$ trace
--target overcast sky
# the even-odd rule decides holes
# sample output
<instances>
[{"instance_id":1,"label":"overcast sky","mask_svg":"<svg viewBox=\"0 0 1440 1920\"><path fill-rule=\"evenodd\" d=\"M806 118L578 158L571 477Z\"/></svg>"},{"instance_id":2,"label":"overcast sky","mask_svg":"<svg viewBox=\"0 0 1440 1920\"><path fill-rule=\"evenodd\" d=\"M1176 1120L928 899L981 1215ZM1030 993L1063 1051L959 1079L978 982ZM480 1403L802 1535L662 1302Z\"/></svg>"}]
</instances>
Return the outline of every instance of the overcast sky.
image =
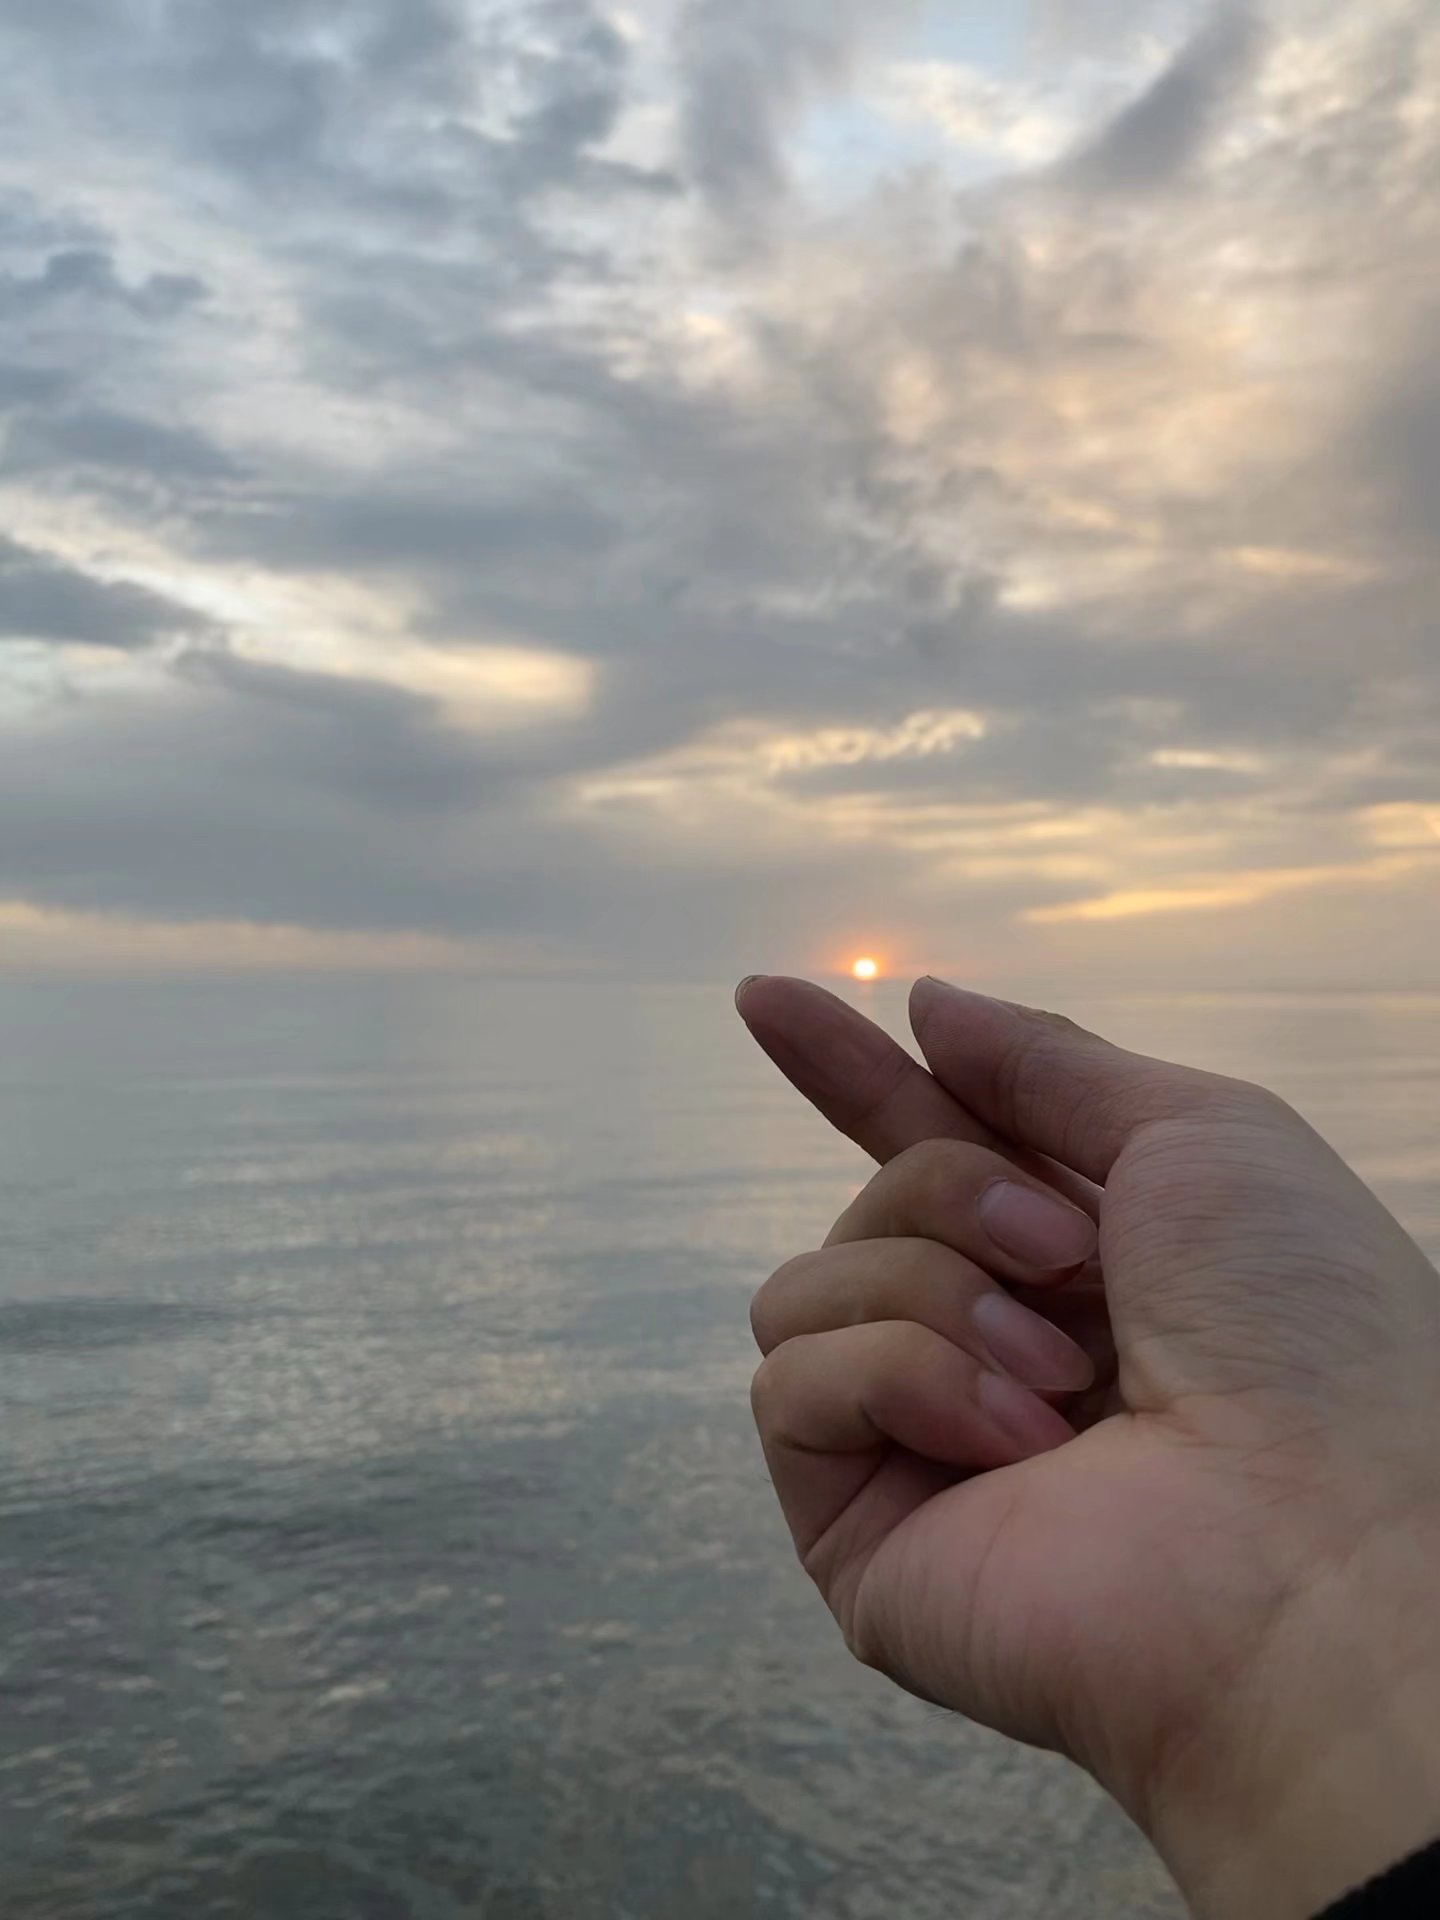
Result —
<instances>
[{"instance_id":1,"label":"overcast sky","mask_svg":"<svg viewBox=\"0 0 1440 1920\"><path fill-rule=\"evenodd\" d=\"M481 965L690 977L830 968L867 949L897 968L1148 985L1433 985L1440 924L1440 21L1433 0L1291 0L1219 10L1180 0L913 0L0 0L0 965Z\"/></svg>"}]
</instances>

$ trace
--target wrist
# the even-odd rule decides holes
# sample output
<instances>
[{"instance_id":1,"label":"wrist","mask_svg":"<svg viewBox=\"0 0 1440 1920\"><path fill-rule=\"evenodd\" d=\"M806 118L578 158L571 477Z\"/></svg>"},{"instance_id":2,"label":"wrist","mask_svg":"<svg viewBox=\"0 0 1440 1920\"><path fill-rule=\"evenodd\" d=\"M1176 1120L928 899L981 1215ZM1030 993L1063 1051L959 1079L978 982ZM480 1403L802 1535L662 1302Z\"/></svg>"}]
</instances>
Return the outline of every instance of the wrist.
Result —
<instances>
[{"instance_id":1,"label":"wrist","mask_svg":"<svg viewBox=\"0 0 1440 1920\"><path fill-rule=\"evenodd\" d=\"M1175 1754L1149 1796L1144 1825L1199 1920L1313 1920L1344 1896L1440 1838L1440 1523L1396 1530L1344 1566L1298 1589L1252 1667L1215 1707L1202 1732Z\"/></svg>"}]
</instances>

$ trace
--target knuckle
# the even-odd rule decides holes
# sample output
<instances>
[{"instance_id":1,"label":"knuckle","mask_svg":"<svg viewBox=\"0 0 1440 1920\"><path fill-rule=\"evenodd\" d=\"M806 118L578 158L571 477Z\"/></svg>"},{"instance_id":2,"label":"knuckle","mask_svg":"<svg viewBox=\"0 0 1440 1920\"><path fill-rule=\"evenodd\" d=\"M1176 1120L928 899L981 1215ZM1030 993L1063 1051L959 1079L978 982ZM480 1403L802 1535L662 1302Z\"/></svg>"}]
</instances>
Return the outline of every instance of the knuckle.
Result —
<instances>
[{"instance_id":1,"label":"knuckle","mask_svg":"<svg viewBox=\"0 0 1440 1920\"><path fill-rule=\"evenodd\" d=\"M909 1061L903 1056L887 1058L868 1071L855 1091L855 1101L858 1118L862 1124L872 1121L880 1115L906 1078Z\"/></svg>"},{"instance_id":2,"label":"knuckle","mask_svg":"<svg viewBox=\"0 0 1440 1920\"><path fill-rule=\"evenodd\" d=\"M936 1138L919 1143L906 1151L896 1164L909 1176L919 1179L946 1177L953 1172L957 1159L964 1151L962 1143L941 1138Z\"/></svg>"},{"instance_id":3,"label":"knuckle","mask_svg":"<svg viewBox=\"0 0 1440 1920\"><path fill-rule=\"evenodd\" d=\"M883 1268L876 1273L872 1294L880 1304L925 1300L940 1284L953 1294L963 1291L966 1281L964 1268L957 1272L953 1263L957 1257L939 1243L928 1239L909 1237L890 1242ZM892 1318L907 1319L909 1314L898 1311Z\"/></svg>"},{"instance_id":4,"label":"knuckle","mask_svg":"<svg viewBox=\"0 0 1440 1920\"><path fill-rule=\"evenodd\" d=\"M950 1196L963 1181L968 1169L973 1169L979 1149L958 1141L936 1139L916 1145L892 1165L891 1197L903 1196L910 1200L932 1200Z\"/></svg>"},{"instance_id":5,"label":"knuckle","mask_svg":"<svg viewBox=\"0 0 1440 1920\"><path fill-rule=\"evenodd\" d=\"M1119 1087L1093 1095L1082 1107L1081 1124L1123 1133L1128 1120L1136 1136L1143 1131L1183 1134L1235 1110L1242 1096L1251 1101L1261 1090L1224 1077L1189 1068L1158 1063L1146 1068L1128 1087Z\"/></svg>"},{"instance_id":6,"label":"knuckle","mask_svg":"<svg viewBox=\"0 0 1440 1920\"><path fill-rule=\"evenodd\" d=\"M1044 1008L1025 1008L1021 1010L1024 1022L1034 1029L1070 1040L1079 1039L1094 1040L1097 1036L1067 1015Z\"/></svg>"},{"instance_id":7,"label":"knuckle","mask_svg":"<svg viewBox=\"0 0 1440 1920\"><path fill-rule=\"evenodd\" d=\"M770 1344L768 1339L770 1304L768 1296L768 1281L752 1298L749 1310L749 1318L752 1335L762 1353L768 1353Z\"/></svg>"},{"instance_id":8,"label":"knuckle","mask_svg":"<svg viewBox=\"0 0 1440 1920\"><path fill-rule=\"evenodd\" d=\"M787 1348L783 1346L768 1355L754 1375L751 1386L751 1409L756 1422L763 1432L776 1427L789 1396L790 1363Z\"/></svg>"},{"instance_id":9,"label":"knuckle","mask_svg":"<svg viewBox=\"0 0 1440 1920\"><path fill-rule=\"evenodd\" d=\"M1224 1118L1287 1128L1299 1124L1299 1115L1290 1103L1270 1088L1238 1078L1216 1074L1197 1076L1191 1110L1207 1117Z\"/></svg>"},{"instance_id":10,"label":"knuckle","mask_svg":"<svg viewBox=\"0 0 1440 1920\"><path fill-rule=\"evenodd\" d=\"M861 1666L889 1677L889 1668L886 1652L866 1615L858 1610L851 1610L849 1617L839 1620L845 1644L852 1659Z\"/></svg>"},{"instance_id":11,"label":"knuckle","mask_svg":"<svg viewBox=\"0 0 1440 1920\"><path fill-rule=\"evenodd\" d=\"M1024 1112L1043 1105L1047 1079L1051 1071L1049 1055L1041 1042L1044 1034L1054 1028L1025 1025L1005 1045L990 1069L991 1082L996 1103L1004 1111Z\"/></svg>"},{"instance_id":12,"label":"knuckle","mask_svg":"<svg viewBox=\"0 0 1440 1920\"><path fill-rule=\"evenodd\" d=\"M767 1353L776 1345L784 1304L796 1290L812 1278L821 1255L809 1251L785 1263L768 1278L753 1297L750 1307L750 1322L752 1333L762 1352Z\"/></svg>"},{"instance_id":13,"label":"knuckle","mask_svg":"<svg viewBox=\"0 0 1440 1920\"><path fill-rule=\"evenodd\" d=\"M825 1257L823 1251L805 1251L783 1263L767 1280L761 1292L781 1293L811 1280Z\"/></svg>"},{"instance_id":14,"label":"knuckle","mask_svg":"<svg viewBox=\"0 0 1440 1920\"><path fill-rule=\"evenodd\" d=\"M1257 1117L1282 1126L1295 1126L1300 1117L1290 1102L1272 1089L1251 1083L1235 1082L1234 1087L1242 1094L1248 1110Z\"/></svg>"}]
</instances>

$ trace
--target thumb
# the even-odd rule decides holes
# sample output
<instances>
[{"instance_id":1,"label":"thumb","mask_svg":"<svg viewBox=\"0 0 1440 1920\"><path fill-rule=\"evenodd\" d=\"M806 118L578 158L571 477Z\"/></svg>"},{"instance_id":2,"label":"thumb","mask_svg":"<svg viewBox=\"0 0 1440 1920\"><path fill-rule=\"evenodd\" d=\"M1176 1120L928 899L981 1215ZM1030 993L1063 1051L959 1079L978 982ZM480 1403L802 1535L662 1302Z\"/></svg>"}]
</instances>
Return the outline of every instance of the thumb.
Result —
<instances>
[{"instance_id":1,"label":"thumb","mask_svg":"<svg viewBox=\"0 0 1440 1920\"><path fill-rule=\"evenodd\" d=\"M1135 1132L1151 1123L1190 1115L1228 1095L1231 1099L1250 1090L1215 1076L1125 1051L1062 1018L968 992L932 978L917 983L911 998L912 1028L935 1078L974 1114L1014 1146L1041 1152L1103 1185Z\"/></svg>"}]
</instances>

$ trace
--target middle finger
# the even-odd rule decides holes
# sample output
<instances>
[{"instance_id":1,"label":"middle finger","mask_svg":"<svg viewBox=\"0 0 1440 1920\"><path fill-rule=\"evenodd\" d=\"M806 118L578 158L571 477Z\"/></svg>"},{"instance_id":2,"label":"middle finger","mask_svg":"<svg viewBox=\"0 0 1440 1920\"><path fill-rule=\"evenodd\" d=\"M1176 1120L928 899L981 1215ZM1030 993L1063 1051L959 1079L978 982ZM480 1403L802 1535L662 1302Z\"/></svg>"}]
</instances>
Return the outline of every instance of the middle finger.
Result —
<instances>
[{"instance_id":1,"label":"middle finger","mask_svg":"<svg viewBox=\"0 0 1440 1920\"><path fill-rule=\"evenodd\" d=\"M891 1238L912 1238L935 1241L970 1259L997 1279L1032 1287L1056 1287L1072 1281L1098 1251L1098 1230L1092 1220L1049 1187L990 1150L952 1140L934 1140L904 1152L882 1169L838 1222L826 1245Z\"/></svg>"}]
</instances>

